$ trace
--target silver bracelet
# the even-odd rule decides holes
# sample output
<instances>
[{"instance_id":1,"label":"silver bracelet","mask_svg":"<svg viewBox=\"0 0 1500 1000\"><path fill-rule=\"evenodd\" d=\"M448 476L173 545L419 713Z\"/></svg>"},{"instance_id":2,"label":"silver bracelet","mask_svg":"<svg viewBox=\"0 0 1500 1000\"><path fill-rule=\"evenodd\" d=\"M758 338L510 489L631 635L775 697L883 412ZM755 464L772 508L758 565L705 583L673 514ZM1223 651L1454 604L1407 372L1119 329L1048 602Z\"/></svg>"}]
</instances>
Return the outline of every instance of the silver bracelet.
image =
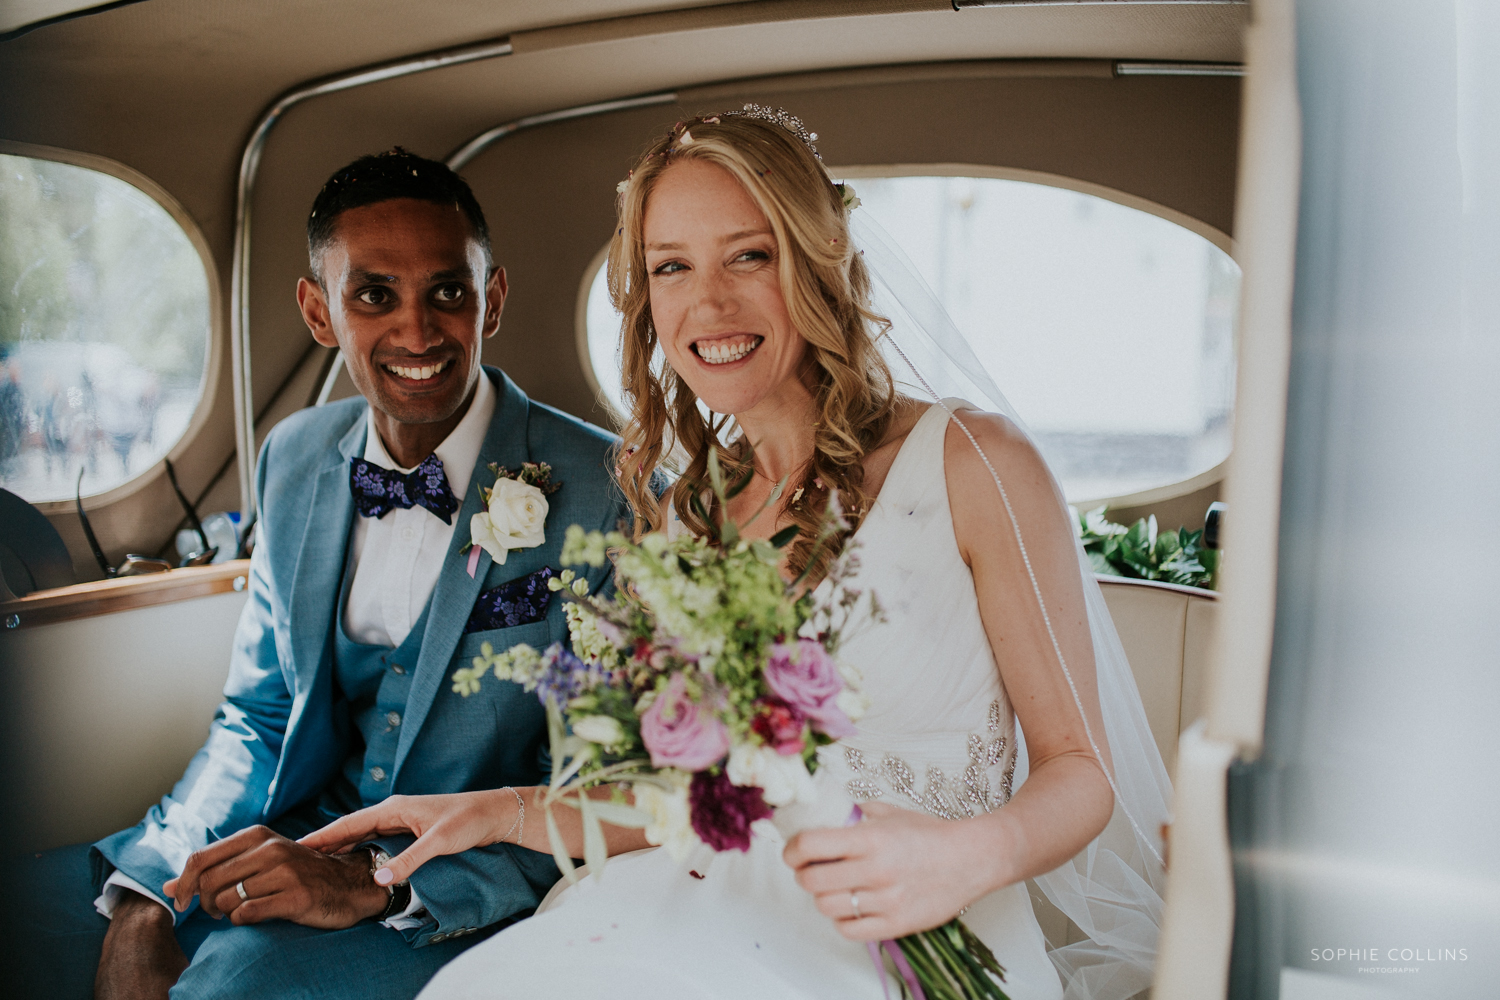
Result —
<instances>
[{"instance_id":1,"label":"silver bracelet","mask_svg":"<svg viewBox=\"0 0 1500 1000\"><path fill-rule=\"evenodd\" d=\"M497 841L502 843L509 840L511 833L519 831L515 843L520 845L524 836L524 819L525 813L524 800L518 791L514 787L506 786L515 795L518 803L519 810L517 819L513 822L512 827Z\"/></svg>"}]
</instances>

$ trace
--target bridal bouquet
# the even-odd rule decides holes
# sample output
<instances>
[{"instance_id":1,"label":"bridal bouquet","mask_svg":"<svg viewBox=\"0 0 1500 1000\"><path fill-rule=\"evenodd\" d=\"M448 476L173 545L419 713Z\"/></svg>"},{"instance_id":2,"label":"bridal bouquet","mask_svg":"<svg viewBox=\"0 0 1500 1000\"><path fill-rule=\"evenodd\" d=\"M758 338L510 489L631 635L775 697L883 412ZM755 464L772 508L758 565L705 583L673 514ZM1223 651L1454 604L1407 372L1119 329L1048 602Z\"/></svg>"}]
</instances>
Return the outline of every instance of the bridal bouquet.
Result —
<instances>
[{"instance_id":1,"label":"bridal bouquet","mask_svg":"<svg viewBox=\"0 0 1500 1000\"><path fill-rule=\"evenodd\" d=\"M577 874L551 809L558 804L579 810L586 863L597 878L608 861L602 823L644 829L646 838L682 861L699 849L748 851L752 824L780 809L790 816L815 817L817 749L850 734L865 707L857 672L835 656L851 628L883 617L877 601L848 585L859 567L853 544L830 564L825 584L809 594L801 578L788 585L780 575L781 549L795 537L795 526L767 540L746 540L728 519L710 537L670 539L656 532L633 544L622 534L568 528L560 558L565 566L614 564L618 592L609 600L589 595L586 581L566 569L548 584L571 598L566 610L571 649L558 642L542 652L523 644L498 653L486 643L471 667L454 672L454 691L467 697L488 673L536 692L547 710L553 767L544 805L549 838L559 870L572 882ZM996 982L1004 973L986 946L956 918L941 927L868 946L877 969L883 968L880 949L890 956L908 995L918 1000L1005 999ZM834 496L820 526L813 555L848 529ZM726 489L717 457L710 451L709 478L721 505L749 484L749 477ZM611 799L590 798L588 787L611 785Z\"/></svg>"},{"instance_id":2,"label":"bridal bouquet","mask_svg":"<svg viewBox=\"0 0 1500 1000\"><path fill-rule=\"evenodd\" d=\"M750 849L751 825L780 807L812 801L817 748L851 733L864 708L855 671L835 657L846 627L858 617L879 617L878 604L847 585L858 564L852 550L835 560L817 599L805 591L803 579L788 585L780 575L781 550L798 530L791 527L768 541L743 539L736 524L726 521L714 537L669 539L657 532L634 544L621 534L568 528L560 557L565 566L600 566L612 557L618 589L611 599L589 596L586 582L566 568L548 586L568 594L569 649L558 643L541 652L523 644L498 653L486 644L471 666L453 674L455 692L473 694L487 673L537 692L547 710L553 760L545 817L556 861L568 879L577 876L550 809L559 804L580 810L586 861L595 874L607 863L601 823L644 828L646 837L682 860L701 844L715 851ZM835 500L827 511L816 544L829 545L846 526ZM749 478L726 489L716 455L709 460L712 488L722 501L737 495ZM590 798L583 790L608 783L616 789L612 800ZM624 801L627 786L635 804Z\"/></svg>"}]
</instances>

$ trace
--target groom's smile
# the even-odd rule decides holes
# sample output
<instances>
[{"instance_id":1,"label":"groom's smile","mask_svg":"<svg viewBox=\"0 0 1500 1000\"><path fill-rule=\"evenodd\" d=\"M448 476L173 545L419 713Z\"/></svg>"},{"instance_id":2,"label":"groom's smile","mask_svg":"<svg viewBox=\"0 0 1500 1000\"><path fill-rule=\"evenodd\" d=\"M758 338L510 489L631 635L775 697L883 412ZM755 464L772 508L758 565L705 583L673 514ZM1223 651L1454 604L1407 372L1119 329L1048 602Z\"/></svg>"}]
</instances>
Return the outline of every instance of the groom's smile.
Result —
<instances>
[{"instance_id":1,"label":"groom's smile","mask_svg":"<svg viewBox=\"0 0 1500 1000\"><path fill-rule=\"evenodd\" d=\"M479 374L481 341L497 331L506 291L505 271L490 266L484 249L458 208L409 198L398 198L347 210L338 216L334 238L321 255L316 282L304 278L298 287L299 303L317 342L341 349L352 380L374 409L376 425L393 457L405 467L413 467L435 448L464 416Z\"/></svg>"}]
</instances>

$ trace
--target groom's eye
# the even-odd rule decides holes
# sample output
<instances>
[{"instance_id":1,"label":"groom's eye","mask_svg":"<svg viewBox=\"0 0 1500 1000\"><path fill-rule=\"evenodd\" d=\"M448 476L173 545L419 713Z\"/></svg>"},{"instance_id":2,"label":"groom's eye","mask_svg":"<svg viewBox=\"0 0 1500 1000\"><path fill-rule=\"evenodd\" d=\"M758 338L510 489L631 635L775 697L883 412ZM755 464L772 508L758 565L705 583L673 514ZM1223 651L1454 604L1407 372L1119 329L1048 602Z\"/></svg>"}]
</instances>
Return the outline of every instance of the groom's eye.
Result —
<instances>
[{"instance_id":1,"label":"groom's eye","mask_svg":"<svg viewBox=\"0 0 1500 1000\"><path fill-rule=\"evenodd\" d=\"M466 291L462 285L456 284L441 285L432 293L435 301L445 304L456 304L464 299Z\"/></svg>"},{"instance_id":2,"label":"groom's eye","mask_svg":"<svg viewBox=\"0 0 1500 1000\"><path fill-rule=\"evenodd\" d=\"M388 289L378 286L374 286L360 290L356 293L355 298L359 301L369 305L376 306L388 304L391 300L391 294Z\"/></svg>"}]
</instances>

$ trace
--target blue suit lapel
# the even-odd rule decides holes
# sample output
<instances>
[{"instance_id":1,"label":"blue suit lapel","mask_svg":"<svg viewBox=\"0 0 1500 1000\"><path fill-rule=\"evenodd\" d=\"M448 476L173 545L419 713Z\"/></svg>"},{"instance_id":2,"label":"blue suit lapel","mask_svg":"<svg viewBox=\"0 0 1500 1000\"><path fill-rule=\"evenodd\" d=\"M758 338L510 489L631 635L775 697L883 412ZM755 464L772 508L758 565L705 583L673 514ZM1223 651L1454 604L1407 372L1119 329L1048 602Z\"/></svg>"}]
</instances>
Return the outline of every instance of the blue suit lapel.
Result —
<instances>
[{"instance_id":1,"label":"blue suit lapel","mask_svg":"<svg viewBox=\"0 0 1500 1000\"><path fill-rule=\"evenodd\" d=\"M289 601L289 629L299 692L311 691L316 675L331 663L331 627L336 617L354 508L349 486L348 459L363 450L368 425L362 410L360 418L339 442L336 460L318 471L315 479Z\"/></svg>"},{"instance_id":2,"label":"blue suit lapel","mask_svg":"<svg viewBox=\"0 0 1500 1000\"><path fill-rule=\"evenodd\" d=\"M529 398L506 376L497 370L485 369L495 372L499 399L459 512L450 547L431 599L425 633L406 708L394 764L395 776L399 773L439 691L448 684L451 661L493 560L483 550L472 578L467 571L468 554L459 552L469 544L471 518L484 510L478 487L491 485L493 478L487 467L492 462L514 470L530 459L527 441ZM541 548L509 553L506 568L515 567L517 577L538 568L527 564L540 561Z\"/></svg>"}]
</instances>

